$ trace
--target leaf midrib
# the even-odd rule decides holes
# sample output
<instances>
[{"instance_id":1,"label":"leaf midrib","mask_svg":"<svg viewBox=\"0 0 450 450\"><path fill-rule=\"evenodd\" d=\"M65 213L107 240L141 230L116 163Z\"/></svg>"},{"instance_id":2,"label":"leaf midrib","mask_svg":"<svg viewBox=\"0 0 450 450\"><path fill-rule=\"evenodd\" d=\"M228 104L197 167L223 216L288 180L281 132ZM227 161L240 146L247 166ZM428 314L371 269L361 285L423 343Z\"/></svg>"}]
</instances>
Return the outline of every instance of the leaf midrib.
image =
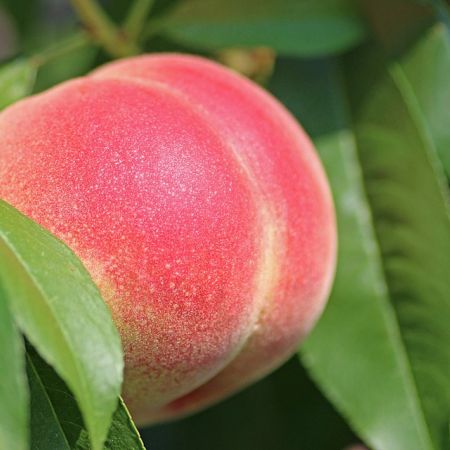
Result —
<instances>
[{"instance_id":1,"label":"leaf midrib","mask_svg":"<svg viewBox=\"0 0 450 450\"><path fill-rule=\"evenodd\" d=\"M64 440L67 446L67 450L71 450L69 443L65 434L61 423L51 400L49 396L46 388L39 374L38 373L34 364L28 353L26 353L26 358L29 365L35 376L36 380L39 384L46 399L52 414Z\"/></svg>"},{"instance_id":2,"label":"leaf midrib","mask_svg":"<svg viewBox=\"0 0 450 450\"><path fill-rule=\"evenodd\" d=\"M370 223L370 233L374 242L373 255L376 259L379 280L383 285L384 289L383 298L385 300L386 308L381 308L382 314L385 316L387 329L391 336L394 349L398 356L403 379L407 380L410 391L414 394L411 400L412 409L420 435L422 436L423 442L431 450L437 450L434 445L428 424L424 415L423 404L417 388L417 381L412 368L406 344L404 340L396 311L392 304L390 299L393 298L387 278L387 272L381 250L380 240L376 228L371 202L367 190L357 139L353 131L350 138L353 143L355 162L359 163L356 169L361 182L362 194L365 200L367 206L368 220ZM344 111L349 120L349 128L355 130L355 125L352 119L351 110L348 100L348 96L343 96L346 100L343 101L344 105ZM344 92L346 91L344 79L341 73L340 79L340 83ZM360 221L367 222L362 214L357 212ZM404 102L406 107L409 114L411 113L406 102ZM401 91L399 91L401 98L404 101L403 96ZM394 79L394 85L398 88Z\"/></svg>"},{"instance_id":3,"label":"leaf midrib","mask_svg":"<svg viewBox=\"0 0 450 450\"><path fill-rule=\"evenodd\" d=\"M423 114L422 114L419 101L409 80L407 75L402 67L401 63L394 63L390 72L391 79L402 97L412 120L415 124L427 154L427 158L431 166L438 181L438 185L448 218L450 219L450 207L448 197L445 192L446 180L443 167L439 159L437 150L430 130Z\"/></svg>"}]
</instances>

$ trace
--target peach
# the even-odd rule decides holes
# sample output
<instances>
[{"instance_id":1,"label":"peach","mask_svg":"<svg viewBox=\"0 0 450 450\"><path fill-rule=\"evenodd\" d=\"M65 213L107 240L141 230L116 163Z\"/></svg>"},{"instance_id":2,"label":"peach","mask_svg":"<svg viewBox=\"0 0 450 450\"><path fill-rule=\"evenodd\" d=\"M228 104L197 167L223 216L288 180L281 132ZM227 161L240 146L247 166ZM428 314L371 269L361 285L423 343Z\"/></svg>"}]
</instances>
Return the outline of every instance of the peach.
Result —
<instances>
[{"instance_id":1,"label":"peach","mask_svg":"<svg viewBox=\"0 0 450 450\"><path fill-rule=\"evenodd\" d=\"M121 60L104 66L88 76L67 82L45 92L17 103L0 114L0 196L66 242L84 262L110 308L122 338L125 360L124 397L137 422L143 424L175 417L203 408L255 381L286 360L315 323L326 302L334 272L336 245L334 210L326 178L310 140L288 112L276 100L253 83L212 62L198 57L173 54L162 54Z\"/></svg>"}]
</instances>

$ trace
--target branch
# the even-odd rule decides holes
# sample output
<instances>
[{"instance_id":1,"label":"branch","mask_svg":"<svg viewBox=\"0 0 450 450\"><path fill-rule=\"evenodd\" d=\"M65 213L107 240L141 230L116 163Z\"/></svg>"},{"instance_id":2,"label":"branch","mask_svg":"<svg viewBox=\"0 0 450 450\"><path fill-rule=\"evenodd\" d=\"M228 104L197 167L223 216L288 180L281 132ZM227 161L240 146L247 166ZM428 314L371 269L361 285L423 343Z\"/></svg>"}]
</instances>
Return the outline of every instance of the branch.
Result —
<instances>
[{"instance_id":1,"label":"branch","mask_svg":"<svg viewBox=\"0 0 450 450\"><path fill-rule=\"evenodd\" d=\"M71 0L74 8L91 36L95 40L109 53L114 57L120 57L127 56L139 53L139 50L135 43L129 40L125 34L112 22L95 0Z\"/></svg>"},{"instance_id":2,"label":"branch","mask_svg":"<svg viewBox=\"0 0 450 450\"><path fill-rule=\"evenodd\" d=\"M44 65L58 58L67 54L88 46L91 42L85 31L79 32L58 43L46 49L31 57L32 63L37 67Z\"/></svg>"},{"instance_id":3,"label":"branch","mask_svg":"<svg viewBox=\"0 0 450 450\"><path fill-rule=\"evenodd\" d=\"M129 37L134 40L137 40L143 29L147 18L154 4L154 0L135 0L135 1L125 21L124 29Z\"/></svg>"}]
</instances>

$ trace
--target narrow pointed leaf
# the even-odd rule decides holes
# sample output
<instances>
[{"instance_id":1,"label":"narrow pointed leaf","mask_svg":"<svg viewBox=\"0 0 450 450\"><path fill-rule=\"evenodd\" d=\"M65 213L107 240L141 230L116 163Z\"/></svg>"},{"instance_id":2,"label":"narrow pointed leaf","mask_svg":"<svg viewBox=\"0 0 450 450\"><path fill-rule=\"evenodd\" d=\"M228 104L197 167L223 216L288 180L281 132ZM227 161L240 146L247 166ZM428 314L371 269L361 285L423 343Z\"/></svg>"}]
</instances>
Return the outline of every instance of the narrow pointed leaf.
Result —
<instances>
[{"instance_id":1,"label":"narrow pointed leaf","mask_svg":"<svg viewBox=\"0 0 450 450\"><path fill-rule=\"evenodd\" d=\"M2 278L0 273L0 386L0 448L12 450L26 450L28 446L28 396L25 373L24 360L24 351L22 339L13 321L8 304L5 291L2 285Z\"/></svg>"},{"instance_id":2,"label":"narrow pointed leaf","mask_svg":"<svg viewBox=\"0 0 450 450\"><path fill-rule=\"evenodd\" d=\"M326 54L344 50L358 43L365 37L366 31L355 2L351 0L324 0L317 2L306 0L249 0L245 1L235 0L187 0L178 3L168 16L162 19L164 32L176 40L202 49L213 50L226 47L238 46L243 47L267 46L284 55L311 55Z\"/></svg>"},{"instance_id":3,"label":"narrow pointed leaf","mask_svg":"<svg viewBox=\"0 0 450 450\"><path fill-rule=\"evenodd\" d=\"M377 238L382 257L382 263L391 302L395 309L398 326L405 349L411 378L416 390L416 401L421 408L423 421L430 440L430 448L445 449L450 447L448 428L450 416L450 328L448 322L450 315L450 259L450 225L448 205L448 192L443 171L428 123L402 68L402 58L386 67L386 71L365 94L360 94L355 110L356 127L360 161L363 169L366 189L372 209ZM357 81L350 79L351 86L356 86Z\"/></svg>"},{"instance_id":4,"label":"narrow pointed leaf","mask_svg":"<svg viewBox=\"0 0 450 450\"><path fill-rule=\"evenodd\" d=\"M339 259L335 285L325 313L301 352L303 360L318 383L357 431L373 448L387 450L442 450L448 447L450 344L448 321L450 316L449 279L450 230L440 170L435 151L424 136L390 73L385 72L378 86L356 92L362 106L358 111L356 129L352 128L342 76L333 64L322 61L318 63L291 64L288 79L275 81L275 91L296 113L313 136L330 178L336 203L339 232ZM363 60L354 59L349 69L358 67L358 76L364 80ZM349 84L354 88L358 79Z\"/></svg>"},{"instance_id":5,"label":"narrow pointed leaf","mask_svg":"<svg viewBox=\"0 0 450 450\"><path fill-rule=\"evenodd\" d=\"M124 449L133 450L145 450L145 448L138 431L127 409L125 404L121 398L119 398L119 404L114 414L113 419L106 443L105 448L109 450L120 450Z\"/></svg>"},{"instance_id":6,"label":"narrow pointed leaf","mask_svg":"<svg viewBox=\"0 0 450 450\"><path fill-rule=\"evenodd\" d=\"M29 346L27 356L27 366L31 391L31 438L32 448L67 450L92 450L84 423L75 399L66 385L58 376L51 367L42 360L33 348ZM110 450L145 450L139 435L121 399L120 399L113 417L111 426L103 448Z\"/></svg>"},{"instance_id":7,"label":"narrow pointed leaf","mask_svg":"<svg viewBox=\"0 0 450 450\"><path fill-rule=\"evenodd\" d=\"M42 449L47 449L70 450L72 448L69 436L66 435L63 425L48 394L47 379L39 373L31 357L27 354L27 370L30 389L30 405L31 419L30 423L31 437L31 448ZM72 402L76 403L72 396ZM68 414L67 409L65 414Z\"/></svg>"},{"instance_id":8,"label":"narrow pointed leaf","mask_svg":"<svg viewBox=\"0 0 450 450\"><path fill-rule=\"evenodd\" d=\"M94 450L100 449L107 434L120 390L123 364L119 337L112 321L110 313L86 270L75 256L63 243L3 201L0 201L0 266L6 293L11 300L11 309L19 326L36 349L56 370L69 386L79 404Z\"/></svg>"},{"instance_id":9,"label":"narrow pointed leaf","mask_svg":"<svg viewBox=\"0 0 450 450\"><path fill-rule=\"evenodd\" d=\"M415 46L408 51L402 59L397 62L396 71L402 79L402 89L404 93L416 105L411 105L417 112L419 120L423 121L423 126L430 137L443 162L447 176L450 179L450 61L450 27L443 24L436 26Z\"/></svg>"}]
</instances>

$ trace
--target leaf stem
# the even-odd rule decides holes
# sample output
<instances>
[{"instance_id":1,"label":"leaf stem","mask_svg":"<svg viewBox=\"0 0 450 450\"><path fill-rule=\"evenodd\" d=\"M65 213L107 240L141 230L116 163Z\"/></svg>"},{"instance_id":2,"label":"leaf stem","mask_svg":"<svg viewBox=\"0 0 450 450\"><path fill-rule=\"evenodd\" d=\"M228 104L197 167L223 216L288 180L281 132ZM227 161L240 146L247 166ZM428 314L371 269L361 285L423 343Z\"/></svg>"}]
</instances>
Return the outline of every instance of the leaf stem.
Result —
<instances>
[{"instance_id":1,"label":"leaf stem","mask_svg":"<svg viewBox=\"0 0 450 450\"><path fill-rule=\"evenodd\" d=\"M147 18L155 2L154 0L135 0L125 21L124 25L124 29L128 37L133 40L137 40L139 37L144 27Z\"/></svg>"},{"instance_id":2,"label":"leaf stem","mask_svg":"<svg viewBox=\"0 0 450 450\"><path fill-rule=\"evenodd\" d=\"M86 32L82 31L73 35L59 43L48 48L35 55L30 58L31 63L36 67L39 67L46 64L51 61L67 54L87 46L90 42L89 37Z\"/></svg>"},{"instance_id":3,"label":"leaf stem","mask_svg":"<svg viewBox=\"0 0 450 450\"><path fill-rule=\"evenodd\" d=\"M92 38L96 41L113 57L123 57L139 53L139 49L135 43L127 38L126 34L114 24L95 0L71 0L73 6Z\"/></svg>"}]
</instances>

